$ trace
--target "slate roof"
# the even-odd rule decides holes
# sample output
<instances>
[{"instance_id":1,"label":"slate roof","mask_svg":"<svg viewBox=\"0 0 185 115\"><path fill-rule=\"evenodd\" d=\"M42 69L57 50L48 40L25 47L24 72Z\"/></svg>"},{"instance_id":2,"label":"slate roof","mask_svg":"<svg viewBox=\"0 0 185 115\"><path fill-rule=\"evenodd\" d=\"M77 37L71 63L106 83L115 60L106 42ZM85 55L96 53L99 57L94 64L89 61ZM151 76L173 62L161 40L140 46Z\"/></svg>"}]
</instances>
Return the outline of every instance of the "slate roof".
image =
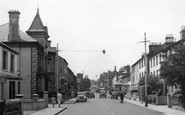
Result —
<instances>
[{"instance_id":1,"label":"slate roof","mask_svg":"<svg viewBox=\"0 0 185 115\"><path fill-rule=\"evenodd\" d=\"M27 30L30 31L45 31L42 21L39 14L39 10L37 10L37 13L29 29Z\"/></svg>"},{"instance_id":2,"label":"slate roof","mask_svg":"<svg viewBox=\"0 0 185 115\"><path fill-rule=\"evenodd\" d=\"M0 41L3 42L7 42L8 40L9 27L9 23L5 23L7 24L0 25ZM19 33L22 41L23 40L25 42L37 42L37 40L31 37L27 34L24 32L20 30L19 29Z\"/></svg>"}]
</instances>

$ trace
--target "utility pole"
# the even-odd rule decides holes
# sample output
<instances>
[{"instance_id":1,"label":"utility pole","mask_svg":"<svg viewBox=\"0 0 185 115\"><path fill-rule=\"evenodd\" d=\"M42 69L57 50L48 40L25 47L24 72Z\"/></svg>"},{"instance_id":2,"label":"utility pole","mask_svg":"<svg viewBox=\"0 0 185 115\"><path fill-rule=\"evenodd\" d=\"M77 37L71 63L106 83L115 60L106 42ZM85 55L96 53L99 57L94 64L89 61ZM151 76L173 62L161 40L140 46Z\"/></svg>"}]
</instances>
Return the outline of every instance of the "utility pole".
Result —
<instances>
[{"instance_id":1,"label":"utility pole","mask_svg":"<svg viewBox=\"0 0 185 115\"><path fill-rule=\"evenodd\" d=\"M58 76L59 78L58 65L58 51L59 53L58 48L58 42L57 45L57 51L56 64L56 95L58 92L59 82L58 84L59 79Z\"/></svg>"},{"instance_id":2,"label":"utility pole","mask_svg":"<svg viewBox=\"0 0 185 115\"><path fill-rule=\"evenodd\" d=\"M144 57L145 61L145 107L148 107L148 103L147 100L148 102L147 97L147 84L148 70L148 61L146 53L146 43L150 41L147 41L146 38L146 31L144 34L144 41L143 41L139 43L144 43L145 47L145 53Z\"/></svg>"}]
</instances>

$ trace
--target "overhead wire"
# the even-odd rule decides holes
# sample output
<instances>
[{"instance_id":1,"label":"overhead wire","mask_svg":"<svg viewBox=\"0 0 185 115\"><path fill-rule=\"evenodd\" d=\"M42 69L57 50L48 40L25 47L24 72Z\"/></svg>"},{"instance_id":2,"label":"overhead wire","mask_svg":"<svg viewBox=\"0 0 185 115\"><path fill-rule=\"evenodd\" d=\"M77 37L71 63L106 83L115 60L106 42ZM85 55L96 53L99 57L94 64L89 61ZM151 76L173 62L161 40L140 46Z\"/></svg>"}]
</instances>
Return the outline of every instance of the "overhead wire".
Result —
<instances>
[{"instance_id":1,"label":"overhead wire","mask_svg":"<svg viewBox=\"0 0 185 115\"><path fill-rule=\"evenodd\" d=\"M120 49L127 46L131 45L140 44L140 42L134 42L132 43L126 44L118 46L118 47L113 48L109 48L105 49L107 48L100 50L61 50L59 51L66 52L82 52L83 53L84 52L89 53L96 52L100 52L104 53L107 52L111 52L115 50Z\"/></svg>"}]
</instances>

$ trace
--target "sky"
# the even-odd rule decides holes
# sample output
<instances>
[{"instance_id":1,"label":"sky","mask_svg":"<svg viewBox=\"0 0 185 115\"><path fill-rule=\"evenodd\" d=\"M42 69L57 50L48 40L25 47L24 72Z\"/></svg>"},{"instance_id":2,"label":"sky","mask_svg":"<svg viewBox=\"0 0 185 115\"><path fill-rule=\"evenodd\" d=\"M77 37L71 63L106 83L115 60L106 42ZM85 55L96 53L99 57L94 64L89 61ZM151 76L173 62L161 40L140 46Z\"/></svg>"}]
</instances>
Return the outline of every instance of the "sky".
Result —
<instances>
[{"instance_id":1,"label":"sky","mask_svg":"<svg viewBox=\"0 0 185 115\"><path fill-rule=\"evenodd\" d=\"M0 25L9 22L8 11L11 10L20 10L20 29L24 31L28 30L36 14L38 8L39 8L39 12L44 25L48 27L52 47L59 45L59 55L67 60L69 68L76 74L82 72L90 78L96 80L101 73L114 70L114 66L116 66L117 70L126 65L132 65L138 60L145 51L144 44L139 42L144 41L144 34L146 31L146 39L152 42L159 42L164 43L167 34L172 34L177 42L180 38L180 31L182 26L185 25L185 0L0 0ZM102 54L102 50L106 50L106 54ZM148 46L147 51L148 53Z\"/></svg>"}]
</instances>

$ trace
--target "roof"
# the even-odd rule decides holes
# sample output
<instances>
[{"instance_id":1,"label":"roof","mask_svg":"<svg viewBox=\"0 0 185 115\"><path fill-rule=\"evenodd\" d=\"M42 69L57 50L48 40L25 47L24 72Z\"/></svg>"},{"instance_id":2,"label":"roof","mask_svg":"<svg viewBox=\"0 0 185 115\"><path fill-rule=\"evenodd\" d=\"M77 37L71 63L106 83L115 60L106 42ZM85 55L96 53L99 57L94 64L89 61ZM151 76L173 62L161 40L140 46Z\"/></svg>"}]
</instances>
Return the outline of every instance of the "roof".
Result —
<instances>
[{"instance_id":1,"label":"roof","mask_svg":"<svg viewBox=\"0 0 185 115\"><path fill-rule=\"evenodd\" d=\"M20 54L5 44L1 42L0 41L0 45L15 53L16 54Z\"/></svg>"},{"instance_id":2,"label":"roof","mask_svg":"<svg viewBox=\"0 0 185 115\"><path fill-rule=\"evenodd\" d=\"M37 13L29 29L27 30L30 31L45 31L42 21L39 14L39 10L37 10Z\"/></svg>"},{"instance_id":3,"label":"roof","mask_svg":"<svg viewBox=\"0 0 185 115\"><path fill-rule=\"evenodd\" d=\"M151 52L146 55L150 58L159 53L166 49L168 49L172 47L176 42L171 42L169 43L165 43L159 46L158 47L157 49L152 51L153 52Z\"/></svg>"},{"instance_id":4,"label":"roof","mask_svg":"<svg viewBox=\"0 0 185 115\"><path fill-rule=\"evenodd\" d=\"M0 41L3 42L7 42L8 41L9 27L9 23L5 23L7 24L0 25ZM23 39L24 43L25 41L32 42L37 42L37 40L31 37L27 34L24 32L20 30L19 29L19 33L22 41Z\"/></svg>"}]
</instances>

